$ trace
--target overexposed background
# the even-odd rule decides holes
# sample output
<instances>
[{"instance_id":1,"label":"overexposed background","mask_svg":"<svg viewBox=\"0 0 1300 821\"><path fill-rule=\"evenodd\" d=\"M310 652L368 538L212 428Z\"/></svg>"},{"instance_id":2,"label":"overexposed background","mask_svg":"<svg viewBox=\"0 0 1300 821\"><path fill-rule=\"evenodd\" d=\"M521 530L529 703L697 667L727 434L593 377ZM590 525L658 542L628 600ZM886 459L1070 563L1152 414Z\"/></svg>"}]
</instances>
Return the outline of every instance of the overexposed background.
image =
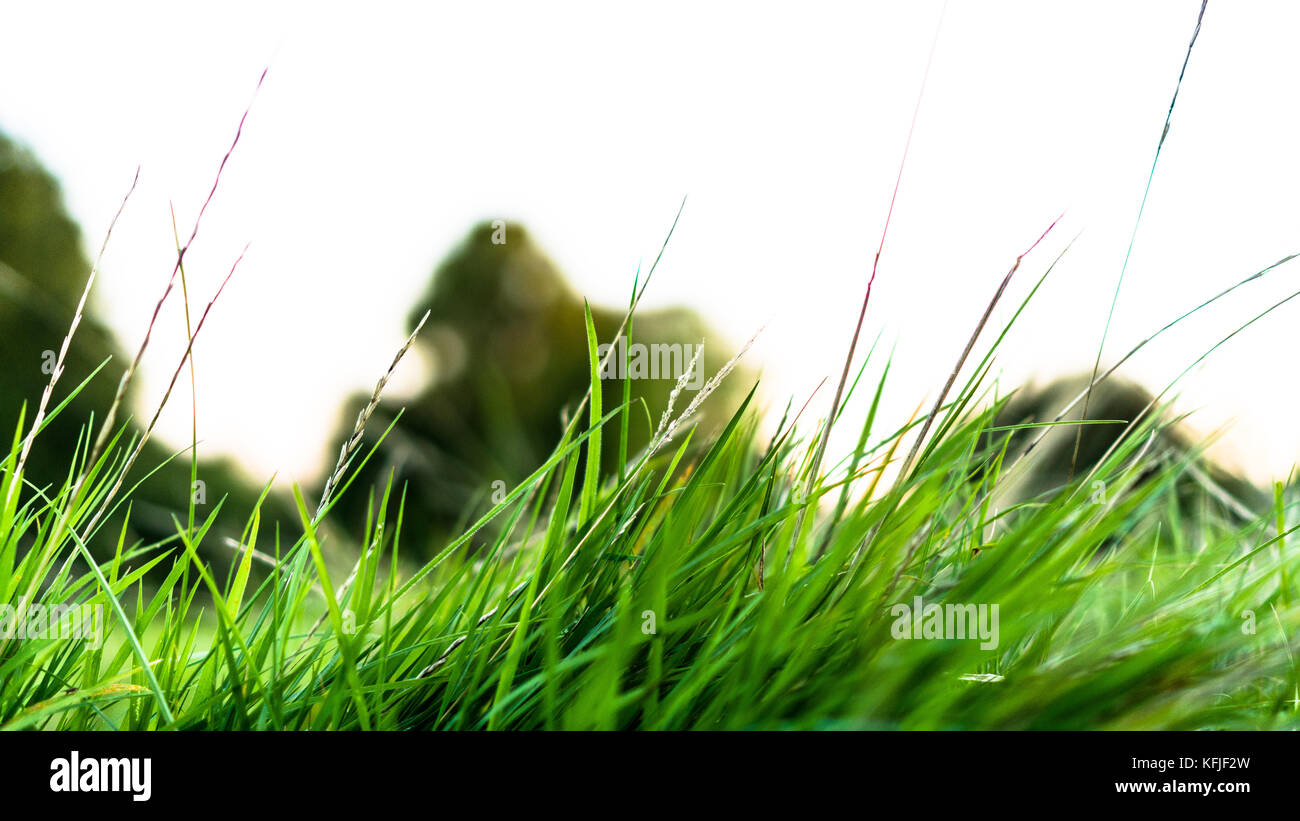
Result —
<instances>
[{"instance_id":1,"label":"overexposed background","mask_svg":"<svg viewBox=\"0 0 1300 821\"><path fill-rule=\"evenodd\" d=\"M813 408L825 414L859 307L942 6L939 2L732 4L659 2L635 9L599 3L405 3L37 4L4 1L0 22L0 128L30 146L63 183L68 205L96 249L138 163L142 179L106 255L96 301L126 349L134 351L174 261L168 200L186 237L263 67L271 69L187 262L193 300L205 302L246 242L252 246L196 345L201 452L233 454L254 478L307 479L337 452L330 440L344 395L371 387L404 337L403 319L437 262L477 219L521 219L581 291L597 302L624 305L637 266L652 261L683 195L689 202L645 303L699 309L736 345L767 324L750 357L776 410L830 377ZM882 422L897 424L939 387L1009 264L1064 210L1066 217L1023 267L1004 302L1003 321L1051 260L1078 237L998 357L1004 384L1090 369L1199 2L953 2L946 12L863 339L897 347ZM1238 1L1209 3L1130 263L1103 363L1187 308L1300 247L1300 49L1300 4ZM1216 454L1259 479L1285 476L1300 453L1300 384L1292 372L1300 299L1235 338L1182 384L1182 405L1205 434L1232 423ZM1300 260L1255 283L1137 357L1124 372L1157 391L1238 324L1300 287ZM147 358L140 403L152 408L185 347L179 297L174 299ZM188 390L162 418L161 437L178 448L189 442ZM397 392L420 383L422 364L414 358L403 365Z\"/></svg>"}]
</instances>

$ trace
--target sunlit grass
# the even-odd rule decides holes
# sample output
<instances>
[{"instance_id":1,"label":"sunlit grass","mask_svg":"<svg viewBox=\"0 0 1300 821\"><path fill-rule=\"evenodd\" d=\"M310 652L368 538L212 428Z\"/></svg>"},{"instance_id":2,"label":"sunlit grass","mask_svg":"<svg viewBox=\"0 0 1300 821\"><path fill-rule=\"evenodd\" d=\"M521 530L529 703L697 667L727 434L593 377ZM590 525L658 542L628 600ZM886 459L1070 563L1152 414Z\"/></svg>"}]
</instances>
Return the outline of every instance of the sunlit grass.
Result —
<instances>
[{"instance_id":1,"label":"sunlit grass","mask_svg":"<svg viewBox=\"0 0 1300 821\"><path fill-rule=\"evenodd\" d=\"M330 503L317 512L297 493L303 536L289 545L261 529L258 510L248 511L242 553L225 571L201 562L199 549L217 510L190 526L179 512L176 538L160 545L118 544L116 555L86 565L92 509L117 480L124 461L120 442L88 466L83 450L63 487L17 491L23 427L13 435L0 492L0 603L85 604L104 609L103 643L50 638L0 640L0 727L57 729L594 728L1289 728L1297 725L1295 516L1291 494L1279 489L1274 506L1246 524L1208 492L1185 514L1193 453L1161 453L1154 413L1071 485L1031 501L1000 497L1002 479L1017 461L1007 426L995 426L982 365L934 415L933 433L894 484L877 480L925 424L920 417L896 431L862 430L860 450L818 476L805 475L820 442L784 421L775 437L760 439L752 397L713 441L699 443L687 425L628 461L615 475L601 476L581 454L604 446L620 449L632 403L577 414L551 457L463 535L417 568L401 560L402 488L384 487L348 579L327 566L320 547ZM896 639L895 605L998 605L996 647L968 638ZM846 398L876 405L887 388L883 375L868 396ZM342 462L353 473L366 454ZM275 558L268 568L250 549Z\"/></svg>"}]
</instances>

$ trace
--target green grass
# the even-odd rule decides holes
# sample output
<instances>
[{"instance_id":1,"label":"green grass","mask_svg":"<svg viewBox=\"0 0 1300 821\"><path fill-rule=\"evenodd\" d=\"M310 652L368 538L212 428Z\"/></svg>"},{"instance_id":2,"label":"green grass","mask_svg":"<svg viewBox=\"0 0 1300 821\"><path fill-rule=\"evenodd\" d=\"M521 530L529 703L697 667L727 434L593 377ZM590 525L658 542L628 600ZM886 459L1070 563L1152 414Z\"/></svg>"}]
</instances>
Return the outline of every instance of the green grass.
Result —
<instances>
[{"instance_id":1,"label":"green grass","mask_svg":"<svg viewBox=\"0 0 1300 821\"><path fill-rule=\"evenodd\" d=\"M220 503L202 520L193 504L175 516L175 536L158 544L127 543L122 525L112 557L92 555L115 511L130 512L129 472L156 420L132 435L113 424L146 336L97 432L89 424L61 485L37 488L23 478L27 455L69 399L50 406L68 342L30 421L20 418L0 467L0 607L88 605L106 614L103 641L0 637L0 729L748 729L771 728L1010 729L1295 729L1300 723L1295 488L1276 483L1271 507L1250 515L1208 480L1197 453L1169 449L1160 407L1139 418L1096 465L1082 465L1070 484L1027 499L1010 487L1043 454L1032 445L1066 416L1025 427L994 422L1002 403L989 379L995 353L1048 274L1049 267L978 362L968 360L1026 251L1009 270L930 411L897 430L876 429L889 370L873 346L849 383L870 284L826 421L798 426L802 410L762 437L753 392L724 428L706 440L690 425L693 413L730 365L687 402L680 383L645 452L629 453L629 429L647 417L626 380L618 407L601 406L599 343L588 309L585 318L592 387L547 460L428 562L417 566L401 557L404 487L381 486L361 545L327 545L331 509L364 463L360 436L409 340L380 380L316 505L292 489L302 528L293 535L262 527L261 502L250 511L235 561L215 567L202 559ZM997 608L997 642L941 634L902 638L898 609L919 599L927 605ZM1093 388L1170 327L1297 258L1292 254L1179 313L1099 375L1105 331L1088 388L1070 404L1088 406ZM830 430L860 400L866 417L853 452L823 470ZM215 297L192 324L179 235L177 264L154 318L180 273L189 345L172 385L189 359ZM1207 348L1183 374L1298 291ZM636 280L624 332L655 270ZM601 451L619 454L617 470L601 475ZM189 476L197 475L197 420Z\"/></svg>"},{"instance_id":2,"label":"green grass","mask_svg":"<svg viewBox=\"0 0 1300 821\"><path fill-rule=\"evenodd\" d=\"M858 450L819 476L809 471L820 442L784 419L776 436L760 437L752 398L708 443L666 417L652 447L606 477L594 468L602 441L624 453L627 419L645 415L630 404L578 412L550 458L472 527L419 567L401 559L402 489L384 486L353 567L330 568L320 544L330 504L316 512L295 488L303 535L291 544L261 530L259 510L249 511L244 544L274 558L268 568L248 550L220 572L199 559L210 517L190 523L178 513L176 538L160 545L119 544L115 555L89 564L87 523L100 528L99 507L130 502L111 496L130 451L119 437L90 465L83 447L60 488L24 487L19 466L26 432L21 422L3 464L0 518L0 602L102 606L107 639L100 644L53 638L0 640L0 726L6 729L1123 728L1294 728L1297 724L1295 513L1293 493L1278 485L1273 507L1245 524L1208 492L1186 498L1196 454L1159 454L1157 414L1139 423L1102 462L1059 491L1019 502L998 493L1017 460L986 381L992 350L934 414L894 431L861 430ZM921 596L926 604L998 605L997 647L966 639L895 639L893 607ZM889 369L869 356L845 397L877 408ZM873 364L883 373L867 397L853 396ZM899 458L925 426L933 431L909 461ZM882 479L884 466L906 462L906 473ZM1092 498L1096 481L1106 482L1106 502ZM353 472L366 454L343 462Z\"/></svg>"}]
</instances>

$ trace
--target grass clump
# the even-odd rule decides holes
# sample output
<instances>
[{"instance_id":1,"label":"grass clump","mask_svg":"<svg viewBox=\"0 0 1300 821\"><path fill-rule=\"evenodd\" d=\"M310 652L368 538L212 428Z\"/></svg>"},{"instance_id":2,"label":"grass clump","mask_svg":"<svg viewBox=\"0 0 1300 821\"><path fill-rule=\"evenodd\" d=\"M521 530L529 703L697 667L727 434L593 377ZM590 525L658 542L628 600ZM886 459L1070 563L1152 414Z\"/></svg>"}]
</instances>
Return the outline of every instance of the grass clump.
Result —
<instances>
[{"instance_id":1,"label":"grass clump","mask_svg":"<svg viewBox=\"0 0 1300 821\"><path fill-rule=\"evenodd\" d=\"M63 355L29 425L19 418L0 475L0 729L1135 729L1296 729L1300 710L1295 634L1300 625L1294 489L1277 483L1271 509L1250 511L1209 480L1196 451L1170 447L1159 395L1100 458L1061 486L1027 497L1013 481L1044 454L1035 446L1058 425L1114 422L1086 418L1092 389L1163 331L1295 258L1287 256L1179 315L1098 375L1054 419L1008 426L997 421L1006 401L989 382L994 354L1042 279L979 361L966 364L1027 250L1007 273L930 410L896 430L878 430L877 415L890 367L881 367L853 453L823 470L829 436L872 365L874 346L850 382L870 284L828 417L810 437L788 414L763 438L752 392L721 431L703 441L691 418L734 365L729 363L686 402L684 373L641 454L629 453L629 430L646 419L627 382L616 407L602 401L598 339L589 309L584 312L592 386L546 461L428 561L416 566L401 557L405 488L386 482L369 510L367 531L345 568L330 560L328 517L367 461L361 436L397 360L380 380L314 509L295 487L298 532L262 526L270 485L250 512L232 562L215 567L202 552L222 503L201 519L192 504L161 543L128 543L124 525L108 558L89 550L115 511L131 512L127 476L154 424L133 436L113 423L148 332L98 432L87 426L62 484L36 488L23 477L26 458L67 400L50 407ZM180 274L190 342L179 375L213 304L192 325L178 233L177 264L154 318ZM1299 292L1270 307L1207 350L1190 367ZM89 612L95 640L69 640L65 626L84 626ZM638 283L619 337L628 329L650 274ZM601 454L618 453L616 470L603 469ZM1062 421L1081 402L1083 423Z\"/></svg>"},{"instance_id":2,"label":"grass clump","mask_svg":"<svg viewBox=\"0 0 1300 821\"><path fill-rule=\"evenodd\" d=\"M1001 402L986 395L990 350L969 380L927 417L881 434L869 412L857 451L820 475L810 472L823 437L804 438L789 419L761 440L751 396L713 441L697 444L686 407L614 476L590 469L601 446L619 447L633 403L576 413L551 457L476 523L421 567L401 561L402 489L383 487L366 536L342 585L323 556L321 527L333 499L314 511L296 490L303 535L289 544L260 528L260 507L250 512L238 559L219 575L198 553L216 510L192 526L178 517L176 538L155 545L118 543L113 557L95 560L84 546L130 455L117 438L92 465L86 448L60 488L22 488L23 428L12 437L0 492L0 604L100 608L105 615L98 643L51 637L0 640L0 725L5 728L120 729L1287 728L1296 726L1296 566L1290 493L1279 485L1274 509L1247 523L1207 489L1197 517L1183 514L1197 453L1153 453L1162 418L1153 412L1074 483L1034 499L1002 500L998 489L1020 462L1008 448L1014 432L1048 427L994 425ZM996 641L957 636L945 625L936 637L906 638L900 611L926 605L996 608ZM890 483L880 479L922 427L935 431ZM366 455L341 459L336 499ZM887 385L882 375L869 401L876 408ZM1109 489L1103 503L1090 491L1099 480Z\"/></svg>"}]
</instances>

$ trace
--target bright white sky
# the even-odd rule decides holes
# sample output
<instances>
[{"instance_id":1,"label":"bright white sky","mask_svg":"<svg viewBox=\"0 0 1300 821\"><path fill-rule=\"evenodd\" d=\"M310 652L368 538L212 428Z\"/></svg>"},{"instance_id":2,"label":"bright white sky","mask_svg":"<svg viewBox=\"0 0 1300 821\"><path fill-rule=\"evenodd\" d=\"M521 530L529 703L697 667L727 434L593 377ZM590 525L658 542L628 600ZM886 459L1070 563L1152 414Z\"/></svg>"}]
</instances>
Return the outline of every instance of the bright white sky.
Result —
<instances>
[{"instance_id":1,"label":"bright white sky","mask_svg":"<svg viewBox=\"0 0 1300 821\"><path fill-rule=\"evenodd\" d=\"M622 305L639 262L650 263L684 194L687 210L646 300L699 308L736 344L767 323L750 363L763 369L766 401L777 409L830 376L817 407L824 414L859 307L941 6L938 2L747 4L435 4L67 4L3 2L0 60L0 128L28 144L63 182L69 206L96 248L138 163L143 176L106 256L97 302L126 348L133 351L174 261L167 201L172 199L186 235L263 66L271 69L187 263L194 299L205 301L247 241L252 247L196 346L201 447L236 455L252 476L307 480L338 448L329 438L345 394L370 388L404 337L403 318L437 262L478 218L522 219L586 296ZM1009 339L998 365L1008 386L1026 377L1089 369L1199 2L953 2L947 12L863 338L898 344L883 420L896 424L937 391L1006 268L1062 210L1067 216L1022 269L1005 300L1009 310L1071 237L1081 235ZM1299 3L1214 0L1190 64L1106 348L1108 361L1185 308L1300 247ZM1183 383L1183 405L1204 433L1234 422L1219 451L1261 479L1286 474L1300 453L1300 385L1293 368L1300 299L1235 338ZM1300 287L1300 261L1278 271L1140 355L1125 371L1158 390L1236 325ZM184 326L176 299L147 360L141 402L152 408L183 350ZM189 441L188 395L163 415L162 437L179 448ZM423 364L413 358L401 368L406 388L419 383Z\"/></svg>"}]
</instances>

